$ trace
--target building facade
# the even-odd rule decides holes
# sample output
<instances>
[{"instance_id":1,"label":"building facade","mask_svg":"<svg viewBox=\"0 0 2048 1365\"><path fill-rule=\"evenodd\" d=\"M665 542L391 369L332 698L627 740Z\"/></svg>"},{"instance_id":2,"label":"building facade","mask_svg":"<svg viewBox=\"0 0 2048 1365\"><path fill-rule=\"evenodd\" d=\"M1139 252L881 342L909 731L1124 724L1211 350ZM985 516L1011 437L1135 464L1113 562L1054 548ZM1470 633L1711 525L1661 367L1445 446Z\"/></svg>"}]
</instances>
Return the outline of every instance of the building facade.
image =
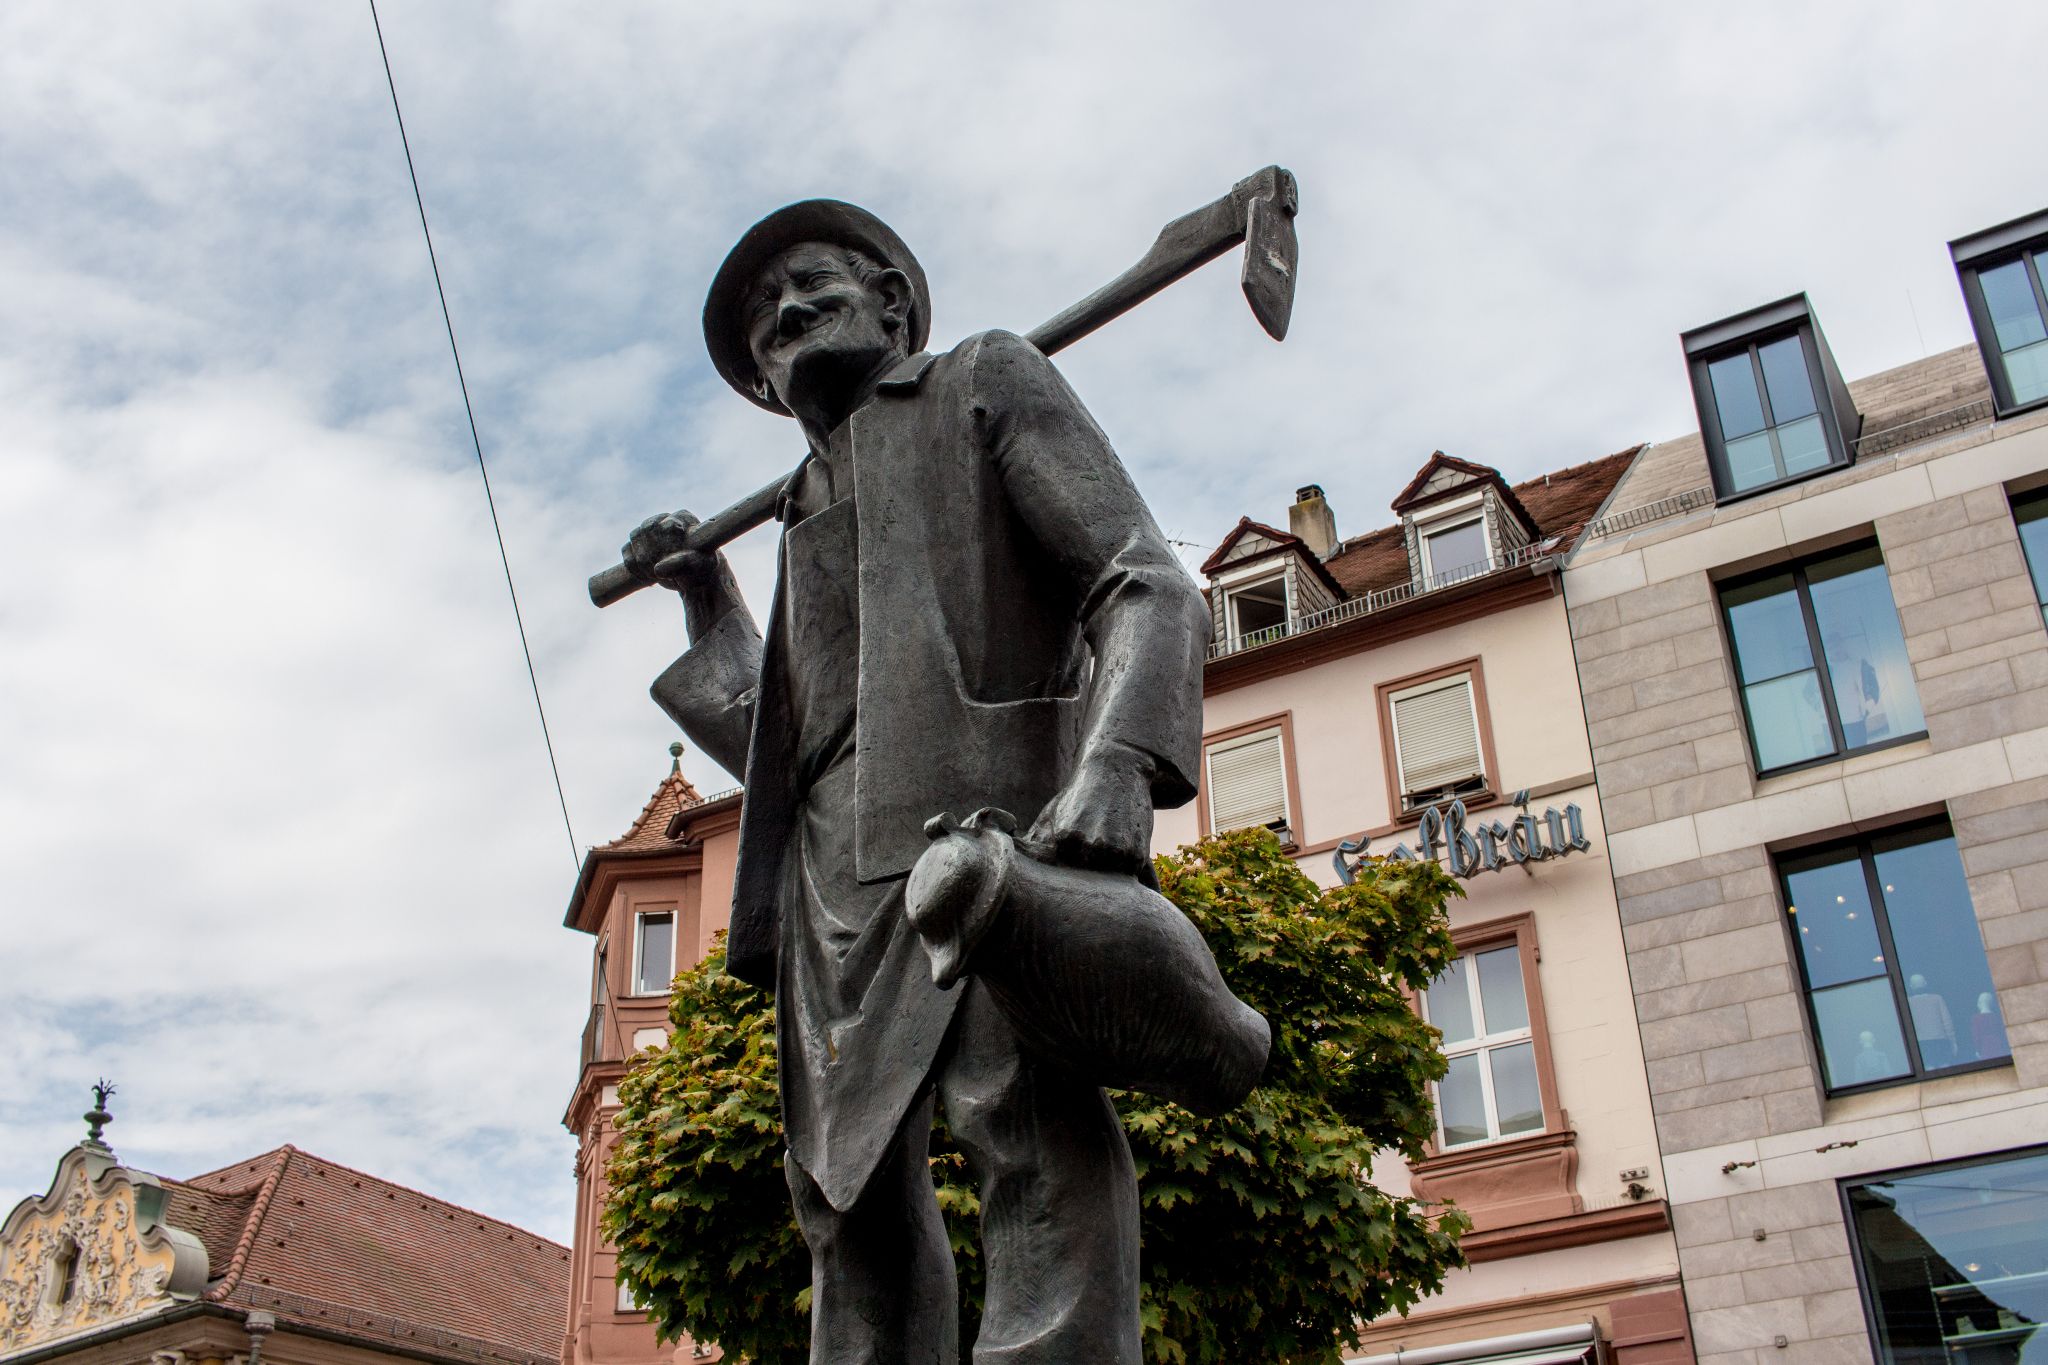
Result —
<instances>
[{"instance_id":1,"label":"building facade","mask_svg":"<svg viewBox=\"0 0 2048 1365\"><path fill-rule=\"evenodd\" d=\"M1343 540L1319 487L1301 489L1284 529L1243 519L1204 564L1216 633L1205 675L1205 753L1199 801L1158 817L1158 852L1225 828L1268 825L1319 882L1334 884L1357 852L1439 858L1462 880L1467 895L1449 907L1459 962L1416 1005L1443 1033L1451 1071L1437 1089L1439 1131L1427 1157L1411 1168L1387 1155L1372 1175L1385 1189L1459 1203L1475 1221L1464 1245L1471 1264L1407 1316L1368 1325L1361 1351L1379 1364L1500 1360L1691 1361L1675 1240L1657 1169L1655 1135L1560 582L1562 558L1636 457L1630 451L1511 486L1494 469L1437 453L1395 498L1393 524Z\"/></svg>"},{"instance_id":2,"label":"building facade","mask_svg":"<svg viewBox=\"0 0 2048 1365\"><path fill-rule=\"evenodd\" d=\"M1773 1360L2002 1362L2040 1357L2033 1326L2048 1319L2048 644L2042 609L2048 557L2048 295L2041 290L2048 214L1953 242L1961 297L1980 342L1845 385L1810 301L1797 295L1683 335L1701 429L1641 453L1563 574L1647 1072L1699 1357L1716 1365L1762 1365Z\"/></svg>"},{"instance_id":3,"label":"building facade","mask_svg":"<svg viewBox=\"0 0 2048 1365\"><path fill-rule=\"evenodd\" d=\"M614 1251L598 1226L607 1190L604 1168L617 1136L618 1088L634 1055L668 1040L670 987L675 974L702 961L716 934L729 924L740 802L737 790L705 798L682 776L680 743L671 746L672 766L630 828L617 839L586 854L564 924L592 937L590 1010L583 1034L577 1080L562 1122L577 1138L577 1195L561 1365L648 1365L720 1359L716 1345L659 1342L653 1324L617 1283Z\"/></svg>"},{"instance_id":4,"label":"building facade","mask_svg":"<svg viewBox=\"0 0 2048 1365\"><path fill-rule=\"evenodd\" d=\"M293 1365L550 1365L557 1357L570 1250L522 1229L287 1146L185 1180L174 1180L124 1166L98 1132L108 1116L99 1108L91 1135L63 1156L47 1193L22 1200L0 1227L0 1361L14 1365Z\"/></svg>"}]
</instances>

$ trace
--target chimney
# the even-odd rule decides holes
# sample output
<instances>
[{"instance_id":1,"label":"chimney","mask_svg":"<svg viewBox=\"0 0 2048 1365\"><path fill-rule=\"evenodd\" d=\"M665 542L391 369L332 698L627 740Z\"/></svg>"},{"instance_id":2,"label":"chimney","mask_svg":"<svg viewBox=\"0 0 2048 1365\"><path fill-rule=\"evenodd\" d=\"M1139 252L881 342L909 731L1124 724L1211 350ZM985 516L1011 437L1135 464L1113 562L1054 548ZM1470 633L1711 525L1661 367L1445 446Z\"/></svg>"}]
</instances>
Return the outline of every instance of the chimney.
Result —
<instances>
[{"instance_id":1,"label":"chimney","mask_svg":"<svg viewBox=\"0 0 2048 1365\"><path fill-rule=\"evenodd\" d=\"M1311 484L1298 488L1295 501L1289 510L1289 531L1301 540L1319 560L1328 558L1338 544L1334 515L1319 485Z\"/></svg>"}]
</instances>

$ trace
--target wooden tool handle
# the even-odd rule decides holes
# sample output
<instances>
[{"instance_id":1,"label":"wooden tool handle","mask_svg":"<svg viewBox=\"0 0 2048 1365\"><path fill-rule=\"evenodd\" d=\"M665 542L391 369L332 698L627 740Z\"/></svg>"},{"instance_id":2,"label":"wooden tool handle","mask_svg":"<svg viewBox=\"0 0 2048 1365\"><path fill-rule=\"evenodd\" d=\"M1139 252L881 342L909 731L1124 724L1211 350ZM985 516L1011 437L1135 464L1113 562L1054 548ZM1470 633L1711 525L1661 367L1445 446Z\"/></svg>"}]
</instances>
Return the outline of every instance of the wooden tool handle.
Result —
<instances>
[{"instance_id":1,"label":"wooden tool handle","mask_svg":"<svg viewBox=\"0 0 2048 1365\"><path fill-rule=\"evenodd\" d=\"M711 553L772 518L788 475L784 474L708 520L698 524L686 538L684 550ZM591 601L600 608L608 606L651 584L651 580L639 577L621 562L591 577L588 585Z\"/></svg>"}]
</instances>

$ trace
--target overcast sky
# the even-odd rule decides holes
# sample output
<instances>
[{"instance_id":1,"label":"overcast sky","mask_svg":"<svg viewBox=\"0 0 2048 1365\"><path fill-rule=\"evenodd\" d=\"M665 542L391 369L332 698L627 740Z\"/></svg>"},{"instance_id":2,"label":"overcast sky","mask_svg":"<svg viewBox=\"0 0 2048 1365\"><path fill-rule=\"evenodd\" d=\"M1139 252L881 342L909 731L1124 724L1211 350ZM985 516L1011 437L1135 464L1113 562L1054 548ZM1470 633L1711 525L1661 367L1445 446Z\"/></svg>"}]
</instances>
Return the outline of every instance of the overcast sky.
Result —
<instances>
[{"instance_id":1,"label":"overcast sky","mask_svg":"<svg viewBox=\"0 0 2048 1365\"><path fill-rule=\"evenodd\" d=\"M708 276L742 227L787 200L830 194L871 206L919 251L935 290L935 347L992 325L1026 330L1130 264L1162 224L1272 161L1300 177L1301 284L1291 337L1276 347L1244 309L1231 261L1197 275L1059 357L1174 537L1209 545L1243 514L1278 520L1299 483L1321 482L1347 535L1383 524L1392 495L1435 448L1527 477L1692 427L1678 332L1803 288L1851 378L1969 340L1945 241L2048 205L2048 5L1685 6L790 3L571 5L385 2L381 11L580 846L618 836L667 768L672 731L645 691L681 642L673 598L592 610L582 587L644 515L685 505L705 515L794 462L795 429L736 398L709 370L696 321ZM105 4L60 0L0 8L0 1209L44 1187L100 1074L121 1084L109 1139L130 1162L177 1177L287 1142L568 1239L574 1145L559 1123L573 1083L591 943L560 926L575 867L551 783L366 5ZM766 599L767 533L736 556L749 591ZM685 770L707 792L731 781L692 753Z\"/></svg>"}]
</instances>

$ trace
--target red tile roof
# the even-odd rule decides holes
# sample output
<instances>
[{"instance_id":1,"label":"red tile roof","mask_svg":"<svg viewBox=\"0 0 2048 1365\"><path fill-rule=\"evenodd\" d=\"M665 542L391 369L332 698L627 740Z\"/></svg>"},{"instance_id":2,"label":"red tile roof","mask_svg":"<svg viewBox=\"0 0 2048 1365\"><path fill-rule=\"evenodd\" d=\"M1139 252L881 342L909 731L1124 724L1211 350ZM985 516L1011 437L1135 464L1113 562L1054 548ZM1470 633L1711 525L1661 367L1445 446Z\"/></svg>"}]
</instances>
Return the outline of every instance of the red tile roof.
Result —
<instances>
[{"instance_id":1,"label":"red tile roof","mask_svg":"<svg viewBox=\"0 0 2048 1365\"><path fill-rule=\"evenodd\" d=\"M699 804L702 796L681 773L679 753L674 756L672 770L655 790L639 815L623 835L609 843L598 847L595 852L634 852L656 849L673 849L673 843L666 832L671 820L682 807Z\"/></svg>"},{"instance_id":2,"label":"red tile roof","mask_svg":"<svg viewBox=\"0 0 2048 1365\"><path fill-rule=\"evenodd\" d=\"M1578 535L1622 477L1641 447L1637 447L1512 485L1511 492L1527 512L1542 537L1563 537L1567 543ZM1406 583L1411 575L1403 530L1399 523L1345 540L1324 565L1345 590L1353 596ZM1455 457L1442 457L1447 464Z\"/></svg>"},{"instance_id":3,"label":"red tile roof","mask_svg":"<svg viewBox=\"0 0 2048 1365\"><path fill-rule=\"evenodd\" d=\"M211 1277L205 1299L274 1310L279 1317L452 1356L558 1360L566 1324L570 1250L526 1230L287 1146L184 1181L165 1180L167 1222L197 1235L207 1248Z\"/></svg>"}]
</instances>

